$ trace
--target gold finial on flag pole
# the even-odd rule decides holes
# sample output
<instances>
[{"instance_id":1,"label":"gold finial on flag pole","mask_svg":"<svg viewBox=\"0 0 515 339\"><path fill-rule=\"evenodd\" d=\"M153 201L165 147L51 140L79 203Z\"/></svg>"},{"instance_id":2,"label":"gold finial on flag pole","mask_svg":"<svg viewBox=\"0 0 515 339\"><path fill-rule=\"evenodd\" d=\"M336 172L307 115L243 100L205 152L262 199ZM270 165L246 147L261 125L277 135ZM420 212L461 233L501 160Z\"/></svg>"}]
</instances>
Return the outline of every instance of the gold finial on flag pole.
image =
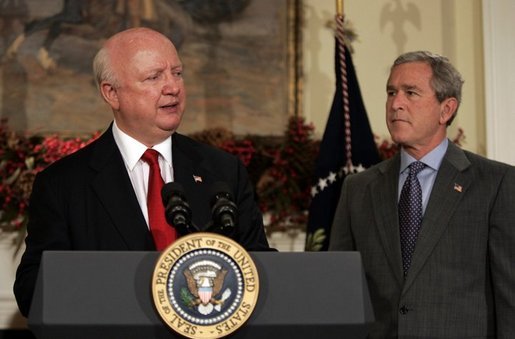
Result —
<instances>
[{"instance_id":1,"label":"gold finial on flag pole","mask_svg":"<svg viewBox=\"0 0 515 339\"><path fill-rule=\"evenodd\" d=\"M337 15L342 16L344 15L344 0L336 0L336 11Z\"/></svg>"}]
</instances>

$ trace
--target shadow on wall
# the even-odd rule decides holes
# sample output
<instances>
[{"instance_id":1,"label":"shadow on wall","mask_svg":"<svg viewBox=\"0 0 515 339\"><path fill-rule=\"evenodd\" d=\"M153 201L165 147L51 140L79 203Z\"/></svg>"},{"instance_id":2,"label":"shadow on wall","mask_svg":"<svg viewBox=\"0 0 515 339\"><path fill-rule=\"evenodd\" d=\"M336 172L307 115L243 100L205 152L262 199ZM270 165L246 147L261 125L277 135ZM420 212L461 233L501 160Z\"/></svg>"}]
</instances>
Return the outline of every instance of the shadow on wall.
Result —
<instances>
[{"instance_id":1,"label":"shadow on wall","mask_svg":"<svg viewBox=\"0 0 515 339\"><path fill-rule=\"evenodd\" d=\"M405 46L408 40L404 25L406 23L410 23L420 31L421 29L421 15L420 10L414 3L407 3L404 7L400 0L394 0L393 3L389 3L384 5L381 11L380 18L380 26L382 31L390 21L392 25L392 39L397 48L397 54L400 55L405 51Z\"/></svg>"}]
</instances>

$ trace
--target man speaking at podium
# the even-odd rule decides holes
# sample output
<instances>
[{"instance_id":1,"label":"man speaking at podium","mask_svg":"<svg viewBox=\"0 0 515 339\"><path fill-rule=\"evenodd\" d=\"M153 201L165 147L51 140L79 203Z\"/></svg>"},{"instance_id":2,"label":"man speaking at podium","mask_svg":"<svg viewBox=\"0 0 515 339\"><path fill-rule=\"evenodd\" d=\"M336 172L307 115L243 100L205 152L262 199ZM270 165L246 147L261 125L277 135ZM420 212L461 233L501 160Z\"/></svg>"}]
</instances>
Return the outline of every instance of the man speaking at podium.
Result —
<instances>
[{"instance_id":1,"label":"man speaking at podium","mask_svg":"<svg viewBox=\"0 0 515 339\"><path fill-rule=\"evenodd\" d=\"M28 315L42 254L44 250L143 251L163 249L181 235L164 220L164 209L161 200L161 188L164 182L180 183L192 213L193 229L205 230L212 219L212 202L211 185L224 181L238 211L238 224L230 235L248 251L270 250L264 231L262 217L254 198L254 194L245 168L235 156L192 140L175 132L179 126L185 107L186 93L183 78L183 66L173 43L166 36L147 28L133 28L116 34L105 42L93 61L94 74L102 97L112 108L114 121L100 138L75 153L56 162L40 173L35 180L30 201L26 248L17 271L14 291L19 308L24 317Z\"/></svg>"}]
</instances>

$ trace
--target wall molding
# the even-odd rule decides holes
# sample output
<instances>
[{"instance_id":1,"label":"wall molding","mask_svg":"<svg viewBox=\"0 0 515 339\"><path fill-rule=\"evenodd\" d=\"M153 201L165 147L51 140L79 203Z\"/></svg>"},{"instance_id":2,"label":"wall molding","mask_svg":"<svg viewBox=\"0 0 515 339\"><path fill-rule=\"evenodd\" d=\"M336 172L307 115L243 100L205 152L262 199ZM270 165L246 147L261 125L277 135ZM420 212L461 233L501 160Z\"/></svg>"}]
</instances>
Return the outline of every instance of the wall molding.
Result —
<instances>
[{"instance_id":1,"label":"wall molding","mask_svg":"<svg viewBox=\"0 0 515 339\"><path fill-rule=\"evenodd\" d=\"M485 91L485 109L487 152L486 157L515 165L515 96L513 92L515 88L515 41L512 36L515 31L515 20L512 19L515 12L515 1L511 0L482 0L483 16Z\"/></svg>"}]
</instances>

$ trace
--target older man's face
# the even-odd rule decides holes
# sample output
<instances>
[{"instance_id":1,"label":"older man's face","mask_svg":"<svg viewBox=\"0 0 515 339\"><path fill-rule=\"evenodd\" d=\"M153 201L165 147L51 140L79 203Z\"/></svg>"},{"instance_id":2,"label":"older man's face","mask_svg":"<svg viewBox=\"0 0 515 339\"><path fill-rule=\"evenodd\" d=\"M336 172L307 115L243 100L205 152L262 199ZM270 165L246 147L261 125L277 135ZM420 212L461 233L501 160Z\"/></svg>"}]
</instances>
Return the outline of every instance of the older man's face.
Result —
<instances>
[{"instance_id":1,"label":"older man's face","mask_svg":"<svg viewBox=\"0 0 515 339\"><path fill-rule=\"evenodd\" d=\"M117 101L113 107L118 126L125 132L141 142L151 146L162 141L172 134L179 127L185 108L186 93L182 74L183 67L175 48L169 40L155 32L148 32L144 34L140 34L125 43L127 48L114 51L112 60L118 84L116 91Z\"/></svg>"}]
</instances>

